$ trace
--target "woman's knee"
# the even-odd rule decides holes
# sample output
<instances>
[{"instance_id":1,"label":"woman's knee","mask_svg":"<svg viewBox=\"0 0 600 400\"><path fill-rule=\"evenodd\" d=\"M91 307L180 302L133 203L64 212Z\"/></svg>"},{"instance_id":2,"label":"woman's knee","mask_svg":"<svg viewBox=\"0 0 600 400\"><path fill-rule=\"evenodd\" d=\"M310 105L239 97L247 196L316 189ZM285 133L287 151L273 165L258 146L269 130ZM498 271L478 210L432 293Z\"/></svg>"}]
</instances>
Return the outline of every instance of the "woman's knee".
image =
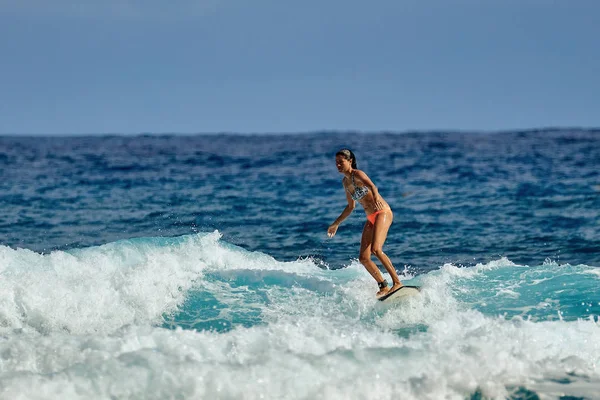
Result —
<instances>
[{"instance_id":1,"label":"woman's knee","mask_svg":"<svg viewBox=\"0 0 600 400\"><path fill-rule=\"evenodd\" d=\"M368 252L361 252L359 256L359 261L362 264L368 263L371 259L371 254Z\"/></svg>"},{"instance_id":2,"label":"woman's knee","mask_svg":"<svg viewBox=\"0 0 600 400\"><path fill-rule=\"evenodd\" d=\"M373 245L371 250L373 255L374 255L379 258L380 257L383 255L385 255L382 248L382 245Z\"/></svg>"}]
</instances>

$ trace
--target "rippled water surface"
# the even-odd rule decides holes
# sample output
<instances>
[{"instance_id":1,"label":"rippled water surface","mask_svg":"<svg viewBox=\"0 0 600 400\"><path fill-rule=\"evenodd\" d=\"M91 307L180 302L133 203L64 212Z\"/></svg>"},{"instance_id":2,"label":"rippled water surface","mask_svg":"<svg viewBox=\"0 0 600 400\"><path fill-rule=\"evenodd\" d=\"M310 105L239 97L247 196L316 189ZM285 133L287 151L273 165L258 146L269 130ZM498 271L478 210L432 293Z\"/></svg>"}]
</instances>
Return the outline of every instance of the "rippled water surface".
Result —
<instances>
[{"instance_id":1,"label":"rippled water surface","mask_svg":"<svg viewBox=\"0 0 600 400\"><path fill-rule=\"evenodd\" d=\"M6 245L43 251L101 244L124 238L144 236L171 236L218 229L227 240L248 249L266 252L279 260L293 260L306 255L318 255L336 269L356 255L365 217L359 209L343 224L335 240L325 241L325 229L344 209L345 199L340 176L333 162L336 150L348 146L356 152L360 168L367 172L396 213L386 248L397 264L428 270L448 261L468 265L504 256L521 263L543 262L547 258L572 263L600 264L600 131L555 131L487 134L434 133L426 134L382 134L328 133L309 135L110 137L58 138L0 138L1 191L0 242Z\"/></svg>"}]
</instances>

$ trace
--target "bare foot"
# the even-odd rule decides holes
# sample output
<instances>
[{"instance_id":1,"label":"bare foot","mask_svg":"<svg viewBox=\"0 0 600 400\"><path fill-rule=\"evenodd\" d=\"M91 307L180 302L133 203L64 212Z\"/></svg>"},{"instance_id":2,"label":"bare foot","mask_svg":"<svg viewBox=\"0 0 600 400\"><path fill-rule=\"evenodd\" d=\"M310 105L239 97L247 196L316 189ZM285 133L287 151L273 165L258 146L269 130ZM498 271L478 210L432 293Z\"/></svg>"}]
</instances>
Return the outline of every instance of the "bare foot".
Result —
<instances>
[{"instance_id":1,"label":"bare foot","mask_svg":"<svg viewBox=\"0 0 600 400\"><path fill-rule=\"evenodd\" d=\"M389 292L393 292L399 289L404 286L401 282L395 282L391 288L389 288Z\"/></svg>"},{"instance_id":2,"label":"bare foot","mask_svg":"<svg viewBox=\"0 0 600 400\"><path fill-rule=\"evenodd\" d=\"M390 288L386 286L387 287L385 287L381 289L377 292L376 297L380 297L386 294L387 294L390 289Z\"/></svg>"}]
</instances>

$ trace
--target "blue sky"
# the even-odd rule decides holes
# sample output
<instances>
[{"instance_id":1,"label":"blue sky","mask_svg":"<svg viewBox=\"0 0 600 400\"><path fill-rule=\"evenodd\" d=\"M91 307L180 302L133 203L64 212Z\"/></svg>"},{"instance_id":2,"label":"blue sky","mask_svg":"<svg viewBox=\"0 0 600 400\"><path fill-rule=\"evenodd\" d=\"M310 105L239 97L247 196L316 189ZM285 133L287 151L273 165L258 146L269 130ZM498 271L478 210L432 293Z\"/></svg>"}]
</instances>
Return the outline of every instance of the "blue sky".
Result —
<instances>
[{"instance_id":1,"label":"blue sky","mask_svg":"<svg viewBox=\"0 0 600 400\"><path fill-rule=\"evenodd\" d=\"M0 134L59 134L167 132L303 132L319 130L397 131L450 129L488 131L556 126L599 127L600 119L600 0L300 0L182 0L169 2L150 0L0 0Z\"/></svg>"}]
</instances>

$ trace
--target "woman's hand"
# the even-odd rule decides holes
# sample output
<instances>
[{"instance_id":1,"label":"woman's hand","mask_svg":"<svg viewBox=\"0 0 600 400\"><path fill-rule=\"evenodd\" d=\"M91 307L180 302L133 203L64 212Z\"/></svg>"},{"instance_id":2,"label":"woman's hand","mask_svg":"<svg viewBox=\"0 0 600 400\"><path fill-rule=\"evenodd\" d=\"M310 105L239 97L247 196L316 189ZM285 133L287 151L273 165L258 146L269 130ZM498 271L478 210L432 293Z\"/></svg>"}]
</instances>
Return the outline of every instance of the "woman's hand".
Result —
<instances>
[{"instance_id":1,"label":"woman's hand","mask_svg":"<svg viewBox=\"0 0 600 400\"><path fill-rule=\"evenodd\" d=\"M333 223L335 224L330 225L327 231L327 233L330 238L334 236L336 233L339 226L340 225Z\"/></svg>"}]
</instances>

